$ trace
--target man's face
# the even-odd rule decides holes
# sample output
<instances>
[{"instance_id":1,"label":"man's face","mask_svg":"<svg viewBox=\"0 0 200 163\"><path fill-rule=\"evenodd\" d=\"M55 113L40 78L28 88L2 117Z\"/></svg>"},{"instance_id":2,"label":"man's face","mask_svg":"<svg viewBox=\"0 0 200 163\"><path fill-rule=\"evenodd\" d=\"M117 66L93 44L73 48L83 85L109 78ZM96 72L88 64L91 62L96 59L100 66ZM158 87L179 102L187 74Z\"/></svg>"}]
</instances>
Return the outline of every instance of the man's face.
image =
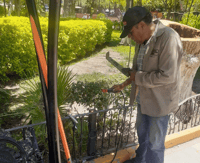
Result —
<instances>
[{"instance_id":1,"label":"man's face","mask_svg":"<svg viewBox=\"0 0 200 163\"><path fill-rule=\"evenodd\" d=\"M144 32L142 27L139 22L137 25L133 26L129 34L128 33L128 37L135 41L137 44L141 44L145 41L144 38Z\"/></svg>"}]
</instances>

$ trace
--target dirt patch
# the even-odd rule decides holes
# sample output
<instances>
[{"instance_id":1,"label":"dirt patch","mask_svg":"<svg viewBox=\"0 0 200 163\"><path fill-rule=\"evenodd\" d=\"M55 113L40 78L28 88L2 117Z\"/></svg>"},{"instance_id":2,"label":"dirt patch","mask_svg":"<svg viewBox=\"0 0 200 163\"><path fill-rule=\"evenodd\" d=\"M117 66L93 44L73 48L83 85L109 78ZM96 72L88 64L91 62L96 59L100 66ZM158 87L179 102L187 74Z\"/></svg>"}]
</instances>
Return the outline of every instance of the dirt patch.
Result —
<instances>
[{"instance_id":1,"label":"dirt patch","mask_svg":"<svg viewBox=\"0 0 200 163\"><path fill-rule=\"evenodd\" d=\"M77 63L71 66L69 66L69 69L72 70L73 73L78 75L85 74L90 74L96 72L102 73L103 74L110 75L119 73L119 72L116 68L112 68L114 67L106 60L106 54L109 50L110 54L110 58L111 57L115 60L119 62L123 60L124 60L122 56L118 53L114 51L110 48L106 48L102 50L96 55L87 59Z\"/></svg>"},{"instance_id":2,"label":"dirt patch","mask_svg":"<svg viewBox=\"0 0 200 163\"><path fill-rule=\"evenodd\" d=\"M123 57L117 52L116 52L109 48L106 48L101 51L95 56L91 57L87 59L77 63L69 67L69 69L71 69L73 73L79 75L83 74L87 74L87 73L91 74L95 72L99 72L106 75L110 75L119 73L119 71L115 68L112 66L110 66L110 64L106 59L106 52L109 51L110 53L110 57L111 57L117 61L119 62L123 60ZM200 92L200 79L196 78L195 78L193 82L193 88L192 86L193 94L199 94Z\"/></svg>"}]
</instances>

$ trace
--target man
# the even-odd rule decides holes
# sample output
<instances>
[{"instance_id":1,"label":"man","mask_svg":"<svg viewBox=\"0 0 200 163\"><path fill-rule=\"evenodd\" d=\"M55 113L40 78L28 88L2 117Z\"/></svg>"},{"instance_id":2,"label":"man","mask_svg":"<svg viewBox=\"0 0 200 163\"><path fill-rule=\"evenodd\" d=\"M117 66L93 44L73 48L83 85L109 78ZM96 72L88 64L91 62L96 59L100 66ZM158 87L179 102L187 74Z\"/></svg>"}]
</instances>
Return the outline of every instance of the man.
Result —
<instances>
[{"instance_id":1,"label":"man","mask_svg":"<svg viewBox=\"0 0 200 163\"><path fill-rule=\"evenodd\" d=\"M163 25L159 20L152 21L152 14L143 7L137 6L127 10L123 18L124 29L120 37L122 38L127 36L136 42L137 44L135 48L135 55L133 61L133 67L130 73L130 78L121 84L112 86L114 92L118 92L128 85L132 84L131 98L130 101L134 102L136 88L139 88L139 92L136 99L137 103L137 116L136 125L139 143L139 147L136 151L136 157L131 160L125 161L125 163L164 163L164 152L165 148L164 144L167 131L168 122L170 113L175 111L178 107L179 97L180 69L180 65L183 52L182 45L179 35L172 29Z\"/></svg>"}]
</instances>

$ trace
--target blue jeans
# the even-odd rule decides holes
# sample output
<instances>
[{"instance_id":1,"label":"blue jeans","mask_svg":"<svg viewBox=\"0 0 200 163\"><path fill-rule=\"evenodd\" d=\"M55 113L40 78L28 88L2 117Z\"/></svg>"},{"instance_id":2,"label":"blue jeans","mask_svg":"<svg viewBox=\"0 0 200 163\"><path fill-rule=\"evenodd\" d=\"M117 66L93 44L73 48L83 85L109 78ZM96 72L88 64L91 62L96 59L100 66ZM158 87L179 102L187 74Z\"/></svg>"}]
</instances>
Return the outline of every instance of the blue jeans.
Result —
<instances>
[{"instance_id":1,"label":"blue jeans","mask_svg":"<svg viewBox=\"0 0 200 163\"><path fill-rule=\"evenodd\" d=\"M139 146L137 150L136 151L136 155L135 162L133 163L163 163L164 161L165 139L167 131L168 123L169 119L169 115L161 117L152 117L141 113L141 107L139 103L137 109L137 114L136 127L138 136Z\"/></svg>"}]
</instances>

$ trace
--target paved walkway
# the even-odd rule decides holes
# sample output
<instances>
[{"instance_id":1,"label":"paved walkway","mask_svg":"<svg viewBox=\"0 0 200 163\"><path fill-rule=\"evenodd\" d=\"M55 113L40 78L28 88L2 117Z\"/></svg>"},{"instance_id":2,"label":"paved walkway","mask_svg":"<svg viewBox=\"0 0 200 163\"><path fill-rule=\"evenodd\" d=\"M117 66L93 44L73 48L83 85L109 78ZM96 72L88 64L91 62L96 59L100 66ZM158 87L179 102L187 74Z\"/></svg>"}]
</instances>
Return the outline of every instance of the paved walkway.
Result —
<instances>
[{"instance_id":1,"label":"paved walkway","mask_svg":"<svg viewBox=\"0 0 200 163\"><path fill-rule=\"evenodd\" d=\"M200 138L196 138L188 142L175 146L171 148L166 149L165 152L165 159L164 163L200 163Z\"/></svg>"}]
</instances>

